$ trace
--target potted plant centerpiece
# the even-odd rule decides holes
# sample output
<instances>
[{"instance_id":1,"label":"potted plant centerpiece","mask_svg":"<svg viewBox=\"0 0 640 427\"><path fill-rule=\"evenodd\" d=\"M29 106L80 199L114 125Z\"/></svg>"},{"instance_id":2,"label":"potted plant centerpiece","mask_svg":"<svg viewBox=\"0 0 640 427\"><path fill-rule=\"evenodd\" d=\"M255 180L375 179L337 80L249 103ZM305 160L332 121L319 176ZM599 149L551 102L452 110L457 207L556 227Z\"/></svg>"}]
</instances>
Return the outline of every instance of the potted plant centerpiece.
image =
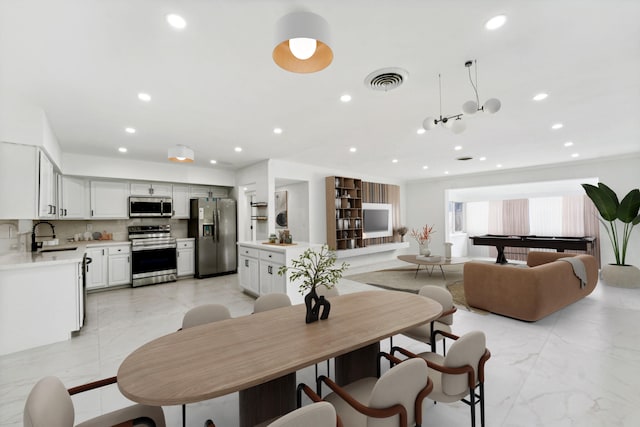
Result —
<instances>
[{"instance_id":1,"label":"potted plant centerpiece","mask_svg":"<svg viewBox=\"0 0 640 427\"><path fill-rule=\"evenodd\" d=\"M431 234L435 233L434 226L430 226L427 224L421 228L423 229L411 229L410 236L415 239L418 244L419 248L419 254L425 256L429 256L431 253L428 245L431 239Z\"/></svg>"},{"instance_id":2,"label":"potted plant centerpiece","mask_svg":"<svg viewBox=\"0 0 640 427\"><path fill-rule=\"evenodd\" d=\"M601 278L604 283L615 286L628 287L640 287L640 269L634 266L626 264L627 247L634 226L640 223L640 189L633 189L620 201L614 191L603 183L598 183L598 185L582 184L587 196L592 200L600 215L599 220L604 227L611 242L616 263L602 266L601 271Z\"/></svg>"},{"instance_id":3,"label":"potted plant centerpiece","mask_svg":"<svg viewBox=\"0 0 640 427\"><path fill-rule=\"evenodd\" d=\"M343 262L339 267L335 265L337 258L335 252L328 249L327 245L323 245L319 252L311 248L307 249L296 259L292 260L291 266L283 266L279 268L278 274L283 275L290 271L290 280L293 282L299 279L303 281L299 287L299 292L303 295L307 293L304 298L306 307L306 323L311 323L320 319L327 319L330 311L330 303L322 296L318 296L316 289L317 286L324 286L328 289L333 288L349 265ZM322 314L319 313L322 308Z\"/></svg>"}]
</instances>

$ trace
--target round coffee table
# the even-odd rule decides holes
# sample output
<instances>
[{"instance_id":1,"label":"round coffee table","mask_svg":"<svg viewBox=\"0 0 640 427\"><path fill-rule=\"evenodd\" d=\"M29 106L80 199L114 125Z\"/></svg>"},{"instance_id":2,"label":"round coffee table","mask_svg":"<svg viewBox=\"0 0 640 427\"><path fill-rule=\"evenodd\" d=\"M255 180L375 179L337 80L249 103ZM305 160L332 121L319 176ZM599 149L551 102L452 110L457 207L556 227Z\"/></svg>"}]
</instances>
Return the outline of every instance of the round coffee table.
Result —
<instances>
[{"instance_id":1,"label":"round coffee table","mask_svg":"<svg viewBox=\"0 0 640 427\"><path fill-rule=\"evenodd\" d=\"M399 255L397 258L402 261L418 265L417 266L414 277L416 277L421 265L424 265L430 277L431 276L436 265L440 268L444 280L446 280L445 274L443 269L443 265L452 265L463 264L472 260L464 257L454 257L447 259L443 256L437 258L437 256L433 257L425 257L418 255ZM429 270L429 265L432 268Z\"/></svg>"}]
</instances>

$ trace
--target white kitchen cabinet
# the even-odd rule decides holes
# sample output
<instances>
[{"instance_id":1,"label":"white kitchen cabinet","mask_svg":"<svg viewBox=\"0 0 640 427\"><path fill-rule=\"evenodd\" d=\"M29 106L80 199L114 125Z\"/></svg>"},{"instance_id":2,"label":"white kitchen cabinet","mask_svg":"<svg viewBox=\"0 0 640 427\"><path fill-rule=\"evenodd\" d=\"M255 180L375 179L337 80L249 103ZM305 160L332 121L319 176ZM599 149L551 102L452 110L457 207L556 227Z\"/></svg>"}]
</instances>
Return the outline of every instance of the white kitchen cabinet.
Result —
<instances>
[{"instance_id":1,"label":"white kitchen cabinet","mask_svg":"<svg viewBox=\"0 0 640 427\"><path fill-rule=\"evenodd\" d=\"M0 311L2 318L0 322L0 356L41 346L71 339L72 332L80 329L82 325L83 306L82 269L80 259L74 261L66 260L57 260L55 256L43 254L39 262L30 261L25 264L12 266L8 268L0 268Z\"/></svg>"},{"instance_id":2,"label":"white kitchen cabinet","mask_svg":"<svg viewBox=\"0 0 640 427\"><path fill-rule=\"evenodd\" d=\"M189 238L187 239L176 239L177 247L177 277L193 276L195 273L195 242L193 238Z\"/></svg>"},{"instance_id":3,"label":"white kitchen cabinet","mask_svg":"<svg viewBox=\"0 0 640 427\"><path fill-rule=\"evenodd\" d=\"M109 287L113 286L126 285L131 284L132 279L131 274L131 262L130 245L126 245L114 246L110 246L107 248L108 252L108 280L107 282Z\"/></svg>"},{"instance_id":4,"label":"white kitchen cabinet","mask_svg":"<svg viewBox=\"0 0 640 427\"><path fill-rule=\"evenodd\" d=\"M173 216L174 219L188 219L190 216L190 202L189 185L173 185L172 188Z\"/></svg>"},{"instance_id":5,"label":"white kitchen cabinet","mask_svg":"<svg viewBox=\"0 0 640 427\"><path fill-rule=\"evenodd\" d=\"M285 257L284 253L270 251L260 250L259 269L260 295L271 293L287 293L286 286L286 276L278 274L278 269L285 264Z\"/></svg>"},{"instance_id":6,"label":"white kitchen cabinet","mask_svg":"<svg viewBox=\"0 0 640 427\"><path fill-rule=\"evenodd\" d=\"M128 218L128 207L129 183L125 181L91 181L90 188L90 203L91 209L90 216L94 219L123 219Z\"/></svg>"},{"instance_id":7,"label":"white kitchen cabinet","mask_svg":"<svg viewBox=\"0 0 640 427\"><path fill-rule=\"evenodd\" d=\"M88 192L87 181L81 178L58 175L58 219L84 219L88 217L88 207L89 205L87 197Z\"/></svg>"},{"instance_id":8,"label":"white kitchen cabinet","mask_svg":"<svg viewBox=\"0 0 640 427\"><path fill-rule=\"evenodd\" d=\"M130 185L130 194L134 196L161 196L172 197L172 185L167 183L158 183L136 182L132 182Z\"/></svg>"},{"instance_id":9,"label":"white kitchen cabinet","mask_svg":"<svg viewBox=\"0 0 640 427\"><path fill-rule=\"evenodd\" d=\"M239 247L239 257L238 274L241 288L255 296L260 296L259 258L258 250L245 247Z\"/></svg>"},{"instance_id":10,"label":"white kitchen cabinet","mask_svg":"<svg viewBox=\"0 0 640 427\"><path fill-rule=\"evenodd\" d=\"M38 214L39 218L56 218L57 214L56 189L56 181L57 177L54 171L53 165L44 152L40 151L39 158L39 193Z\"/></svg>"},{"instance_id":11,"label":"white kitchen cabinet","mask_svg":"<svg viewBox=\"0 0 640 427\"><path fill-rule=\"evenodd\" d=\"M99 247L95 248L86 248L86 256L92 260L87 266L86 279L86 286L87 290L91 290L104 288L108 286L108 255L107 248L103 247Z\"/></svg>"},{"instance_id":12,"label":"white kitchen cabinet","mask_svg":"<svg viewBox=\"0 0 640 427\"><path fill-rule=\"evenodd\" d=\"M32 146L0 142L0 192L1 196L0 209L0 219L35 219L38 215L38 167L39 163L38 156L38 150Z\"/></svg>"},{"instance_id":13,"label":"white kitchen cabinet","mask_svg":"<svg viewBox=\"0 0 640 427\"><path fill-rule=\"evenodd\" d=\"M229 189L226 187L215 186L195 185L189 185L189 192L190 198L224 198L228 197L229 193Z\"/></svg>"},{"instance_id":14,"label":"white kitchen cabinet","mask_svg":"<svg viewBox=\"0 0 640 427\"><path fill-rule=\"evenodd\" d=\"M245 291L256 296L271 293L287 293L286 285L288 279L283 275L278 275L278 269L285 264L286 257L284 252L280 251L271 251L243 245L239 245L239 261L238 270L240 285Z\"/></svg>"}]
</instances>

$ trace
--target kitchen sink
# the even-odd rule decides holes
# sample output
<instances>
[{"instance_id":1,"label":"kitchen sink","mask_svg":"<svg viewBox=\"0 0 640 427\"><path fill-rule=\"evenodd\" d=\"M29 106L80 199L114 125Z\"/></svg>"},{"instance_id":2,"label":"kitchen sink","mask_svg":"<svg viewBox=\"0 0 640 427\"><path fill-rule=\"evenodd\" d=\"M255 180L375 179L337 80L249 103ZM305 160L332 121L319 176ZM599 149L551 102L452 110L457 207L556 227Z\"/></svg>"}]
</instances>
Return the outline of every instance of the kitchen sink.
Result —
<instances>
[{"instance_id":1,"label":"kitchen sink","mask_svg":"<svg viewBox=\"0 0 640 427\"><path fill-rule=\"evenodd\" d=\"M70 251L74 251L78 248L72 247L68 247L70 248L56 248L46 249L42 249L38 252L42 253L53 252Z\"/></svg>"}]
</instances>

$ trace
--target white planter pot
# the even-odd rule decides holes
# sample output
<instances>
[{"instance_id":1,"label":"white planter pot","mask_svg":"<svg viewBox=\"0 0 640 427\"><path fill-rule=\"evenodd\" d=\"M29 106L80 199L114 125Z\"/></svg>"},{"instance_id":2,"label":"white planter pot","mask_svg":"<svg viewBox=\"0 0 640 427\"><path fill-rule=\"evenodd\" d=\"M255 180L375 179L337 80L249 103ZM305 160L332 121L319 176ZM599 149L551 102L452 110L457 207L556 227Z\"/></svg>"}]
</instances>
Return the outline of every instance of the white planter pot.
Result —
<instances>
[{"instance_id":1,"label":"white planter pot","mask_svg":"<svg viewBox=\"0 0 640 427\"><path fill-rule=\"evenodd\" d=\"M640 288L640 269L631 265L622 265L608 264L601 267L601 278L602 282L610 286L629 288Z\"/></svg>"}]
</instances>

